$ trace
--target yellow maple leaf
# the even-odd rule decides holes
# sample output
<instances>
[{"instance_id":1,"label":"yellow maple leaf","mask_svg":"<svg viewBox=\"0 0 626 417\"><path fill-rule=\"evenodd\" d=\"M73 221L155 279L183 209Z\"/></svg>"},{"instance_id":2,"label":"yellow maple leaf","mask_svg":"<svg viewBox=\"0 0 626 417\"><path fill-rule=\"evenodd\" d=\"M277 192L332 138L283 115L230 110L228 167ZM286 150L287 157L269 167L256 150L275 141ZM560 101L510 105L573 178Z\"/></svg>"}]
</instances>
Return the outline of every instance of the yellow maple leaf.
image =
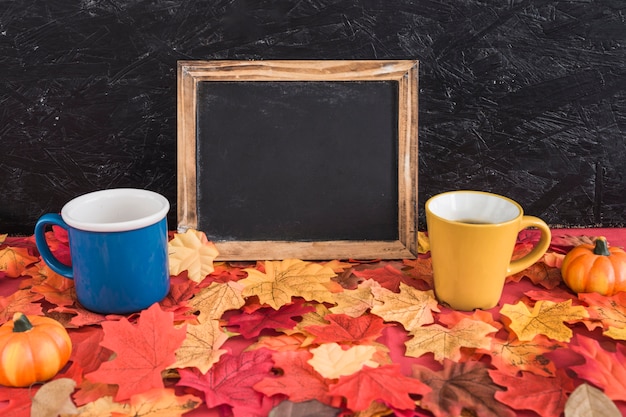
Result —
<instances>
[{"instance_id":1,"label":"yellow maple leaf","mask_svg":"<svg viewBox=\"0 0 626 417\"><path fill-rule=\"evenodd\" d=\"M612 326L609 326L608 330L604 331L603 334L604 335L611 338L615 340L626 340L626 328L620 328Z\"/></svg>"},{"instance_id":2,"label":"yellow maple leaf","mask_svg":"<svg viewBox=\"0 0 626 417\"><path fill-rule=\"evenodd\" d=\"M213 282L210 286L204 288L193 297L188 303L195 312L199 312L197 319L200 322L220 319L225 311L238 309L246 303L242 293L244 286L238 282L232 281L224 283Z\"/></svg>"},{"instance_id":3,"label":"yellow maple leaf","mask_svg":"<svg viewBox=\"0 0 626 417\"><path fill-rule=\"evenodd\" d=\"M8 234L0 234L0 244L1 244L5 241L8 236Z\"/></svg>"},{"instance_id":4,"label":"yellow maple leaf","mask_svg":"<svg viewBox=\"0 0 626 417\"><path fill-rule=\"evenodd\" d=\"M375 346L367 345L359 345L353 346L347 349L343 349L338 343L325 343L316 348L309 349L314 357L307 361L316 371L325 378L333 379L352 374L361 370L363 366L376 367L379 365L372 359L377 350Z\"/></svg>"},{"instance_id":5,"label":"yellow maple leaf","mask_svg":"<svg viewBox=\"0 0 626 417\"><path fill-rule=\"evenodd\" d=\"M500 313L508 317L511 321L509 328L514 331L520 341L532 341L536 335L542 334L550 338L558 341L567 342L572 338L573 331L563 323L568 322L573 322L580 321L589 316L585 308L581 306L571 306L572 300L557 303L545 300L541 300L536 303L531 312L526 305L521 301L514 305L506 304L501 308Z\"/></svg>"},{"instance_id":6,"label":"yellow maple leaf","mask_svg":"<svg viewBox=\"0 0 626 417\"><path fill-rule=\"evenodd\" d=\"M197 325L191 325L187 324L186 330L187 332L186 337L179 348L175 351L176 361L170 368L178 368L195 367L204 374L218 361L222 354L227 352L223 349L219 349L227 340L228 336L221 328L218 320L208 320Z\"/></svg>"},{"instance_id":7,"label":"yellow maple leaf","mask_svg":"<svg viewBox=\"0 0 626 417\"><path fill-rule=\"evenodd\" d=\"M355 318L360 316L374 306L374 296L372 292L372 288L381 288L381 285L376 281L372 279L364 280L355 290L345 290L339 293L334 294L334 301L336 306L330 308L330 311L335 314L344 314Z\"/></svg>"},{"instance_id":8,"label":"yellow maple leaf","mask_svg":"<svg viewBox=\"0 0 626 417\"><path fill-rule=\"evenodd\" d=\"M409 332L422 326L434 322L432 311L439 311L435 297L432 290L422 291L400 282L400 292L396 293L381 287L372 287L372 291L376 302L370 312L381 317L386 321L392 321L401 323L404 327Z\"/></svg>"},{"instance_id":9,"label":"yellow maple leaf","mask_svg":"<svg viewBox=\"0 0 626 417\"><path fill-rule=\"evenodd\" d=\"M329 290L333 283L330 279L336 275L332 268L315 263L294 259L289 259L281 261L265 261L265 273L253 268L245 268L248 276L238 282L244 285L243 297L258 296L260 302L268 305L277 310L282 306L291 302L291 296L299 296L308 301L327 302L333 302L333 295Z\"/></svg>"},{"instance_id":10,"label":"yellow maple leaf","mask_svg":"<svg viewBox=\"0 0 626 417\"><path fill-rule=\"evenodd\" d=\"M473 320L468 318L464 318L451 328L447 328L437 324L421 327L410 332L413 338L405 342L407 356L418 357L429 352L433 353L436 360L441 362L446 358L457 362L461 356L461 347L486 349L490 347L491 342L487 335L498 331L498 329L482 321Z\"/></svg>"},{"instance_id":11,"label":"yellow maple leaf","mask_svg":"<svg viewBox=\"0 0 626 417\"><path fill-rule=\"evenodd\" d=\"M171 275L177 275L184 271L188 271L188 277L195 282L200 282L208 275L214 271L213 262L219 253L214 244L207 239L204 233L193 229L189 229L184 233L175 234L174 238L168 242L169 266L169 271Z\"/></svg>"}]
</instances>

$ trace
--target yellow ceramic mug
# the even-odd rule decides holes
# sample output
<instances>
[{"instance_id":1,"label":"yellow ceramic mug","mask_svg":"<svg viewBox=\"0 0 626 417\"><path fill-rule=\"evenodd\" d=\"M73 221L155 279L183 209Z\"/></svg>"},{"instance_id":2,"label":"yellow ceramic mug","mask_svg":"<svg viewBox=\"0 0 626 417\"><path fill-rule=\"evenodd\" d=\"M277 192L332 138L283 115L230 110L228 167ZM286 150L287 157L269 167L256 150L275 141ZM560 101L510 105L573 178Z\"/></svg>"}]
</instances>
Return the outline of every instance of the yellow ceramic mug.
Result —
<instances>
[{"instance_id":1,"label":"yellow ceramic mug","mask_svg":"<svg viewBox=\"0 0 626 417\"><path fill-rule=\"evenodd\" d=\"M551 240L551 232L545 222L536 217L524 215L522 207L514 201L499 195L476 191L451 191L434 196L427 201L425 206L433 269L435 293L441 303L455 309L469 311L477 308L488 309L497 305L501 296L506 277L521 271L538 261L547 250ZM530 253L520 259L511 260L518 234L521 230L535 226L541 233L540 240Z\"/></svg>"}]
</instances>

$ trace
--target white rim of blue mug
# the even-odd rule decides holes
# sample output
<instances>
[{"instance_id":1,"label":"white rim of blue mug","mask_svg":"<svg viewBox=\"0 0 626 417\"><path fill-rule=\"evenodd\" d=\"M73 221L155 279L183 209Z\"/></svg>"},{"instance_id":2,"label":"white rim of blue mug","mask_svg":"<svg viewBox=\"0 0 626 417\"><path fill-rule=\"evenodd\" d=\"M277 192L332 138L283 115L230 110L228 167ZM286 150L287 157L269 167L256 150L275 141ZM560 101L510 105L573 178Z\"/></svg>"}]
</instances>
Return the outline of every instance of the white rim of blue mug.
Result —
<instances>
[{"instance_id":1,"label":"white rim of blue mug","mask_svg":"<svg viewBox=\"0 0 626 417\"><path fill-rule=\"evenodd\" d=\"M95 191L75 198L64 205L61 211L61 217L70 227L81 230L99 232L116 232L134 230L152 225L162 220L168 213L170 206L169 201L162 195L148 190L128 188L119 188ZM133 207L129 203L135 202L150 203L149 208L144 205L140 213L134 214L131 209L127 214L128 219L121 221L95 221L87 219L80 211L90 207L97 207L98 203L110 202L114 200L123 201L126 206Z\"/></svg>"}]
</instances>

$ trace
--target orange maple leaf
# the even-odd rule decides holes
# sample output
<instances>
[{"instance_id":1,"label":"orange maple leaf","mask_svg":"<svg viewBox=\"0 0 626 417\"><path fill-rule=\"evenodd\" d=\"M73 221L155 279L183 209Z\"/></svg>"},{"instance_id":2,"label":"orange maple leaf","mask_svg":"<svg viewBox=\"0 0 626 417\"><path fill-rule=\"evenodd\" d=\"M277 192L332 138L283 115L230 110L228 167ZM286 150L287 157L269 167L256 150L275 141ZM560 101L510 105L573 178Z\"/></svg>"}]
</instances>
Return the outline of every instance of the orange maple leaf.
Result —
<instances>
[{"instance_id":1,"label":"orange maple leaf","mask_svg":"<svg viewBox=\"0 0 626 417\"><path fill-rule=\"evenodd\" d=\"M42 295L33 293L27 289L21 289L6 297L0 296L0 325L12 319L13 315L18 312L21 312L26 315L43 315L42 305L38 302L44 299Z\"/></svg>"},{"instance_id":2,"label":"orange maple leaf","mask_svg":"<svg viewBox=\"0 0 626 417\"><path fill-rule=\"evenodd\" d=\"M133 395L154 388L164 388L161 372L176 361L175 352L185 338L185 328L175 329L173 325L173 313L167 313L162 311L159 305L155 303L149 308L141 312L136 325L131 324L125 317L117 322L106 321L101 324L105 334L101 345L115 352L117 356L111 361L103 363L98 370L84 376L93 382L102 382L120 385L115 399L117 401L129 398Z\"/></svg>"},{"instance_id":3,"label":"orange maple leaf","mask_svg":"<svg viewBox=\"0 0 626 417\"><path fill-rule=\"evenodd\" d=\"M372 402L381 400L399 410L411 410L415 409L415 402L408 394L426 394L432 390L417 378L407 377L401 373L399 365L394 364L381 366L376 368L365 367L361 370L351 375L341 377L338 382L330 386L330 394L345 397L349 408L354 411L360 411L369 408Z\"/></svg>"},{"instance_id":4,"label":"orange maple leaf","mask_svg":"<svg viewBox=\"0 0 626 417\"><path fill-rule=\"evenodd\" d=\"M12 247L8 246L0 250L0 271L4 271L7 277L12 278L16 278L22 275L23 271L29 266L39 261L41 259L36 256L30 255L28 248L20 247Z\"/></svg>"},{"instance_id":5,"label":"orange maple leaf","mask_svg":"<svg viewBox=\"0 0 626 417\"><path fill-rule=\"evenodd\" d=\"M521 341L514 337L507 340L503 340L495 338L491 338L491 348L480 351L490 354L492 366L493 364L500 372L515 376L520 370L530 372L537 375L548 376L554 376L556 371L556 367L553 361L548 358L545 354L564 346L562 343L553 341L542 335L537 335L532 341Z\"/></svg>"},{"instance_id":6,"label":"orange maple leaf","mask_svg":"<svg viewBox=\"0 0 626 417\"><path fill-rule=\"evenodd\" d=\"M592 330L599 326L606 330L611 328L622 329L626 328L626 292L620 292L610 296L605 296L595 292L593 293L579 293L577 297L588 305L587 311L589 312L589 320L584 322L588 329Z\"/></svg>"}]
</instances>

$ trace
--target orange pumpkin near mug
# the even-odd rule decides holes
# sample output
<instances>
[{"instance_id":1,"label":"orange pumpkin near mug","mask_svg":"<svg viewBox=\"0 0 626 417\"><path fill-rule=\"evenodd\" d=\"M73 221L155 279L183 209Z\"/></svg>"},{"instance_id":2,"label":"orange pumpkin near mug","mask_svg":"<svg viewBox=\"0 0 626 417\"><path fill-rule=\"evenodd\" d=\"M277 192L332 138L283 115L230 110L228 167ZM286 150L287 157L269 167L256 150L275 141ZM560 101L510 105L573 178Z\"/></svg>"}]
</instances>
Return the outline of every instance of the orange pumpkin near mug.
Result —
<instances>
[{"instance_id":1,"label":"orange pumpkin near mug","mask_svg":"<svg viewBox=\"0 0 626 417\"><path fill-rule=\"evenodd\" d=\"M21 313L15 313L13 320L5 323L0 327L0 384L12 387L28 387L34 383L48 380L55 376L68 362L72 349L71 340L65 328L57 321L49 317L37 316L27 316Z\"/></svg>"},{"instance_id":2,"label":"orange pumpkin near mug","mask_svg":"<svg viewBox=\"0 0 626 417\"><path fill-rule=\"evenodd\" d=\"M561 267L561 274L564 282L571 290L577 293L585 293L594 292L609 296L621 291L626 291L626 251L616 247L610 247L604 237L598 237L593 244L582 244L575 247L566 254Z\"/></svg>"}]
</instances>

